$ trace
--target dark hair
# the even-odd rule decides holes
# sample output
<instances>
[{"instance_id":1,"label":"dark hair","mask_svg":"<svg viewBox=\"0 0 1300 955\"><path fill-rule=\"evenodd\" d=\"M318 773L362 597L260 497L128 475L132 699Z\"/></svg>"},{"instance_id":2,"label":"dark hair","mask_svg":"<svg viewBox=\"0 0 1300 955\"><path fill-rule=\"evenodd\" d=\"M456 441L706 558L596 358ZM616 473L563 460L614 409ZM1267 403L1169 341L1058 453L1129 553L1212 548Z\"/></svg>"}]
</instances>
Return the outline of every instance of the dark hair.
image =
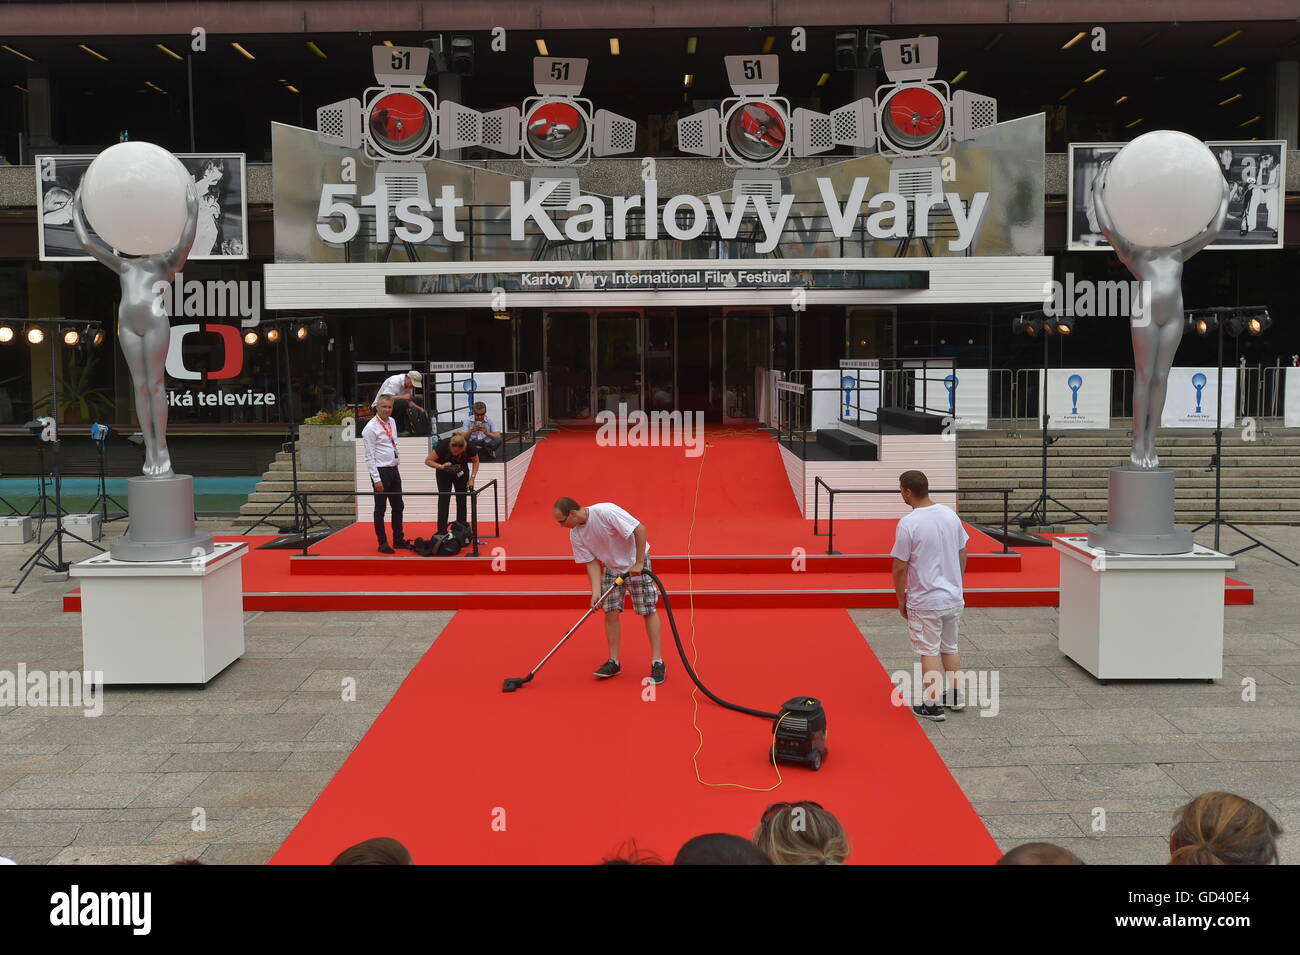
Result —
<instances>
[{"instance_id":1,"label":"dark hair","mask_svg":"<svg viewBox=\"0 0 1300 955\"><path fill-rule=\"evenodd\" d=\"M472 410L476 412L478 409L482 408L486 412L486 404L481 401L477 401L472 405Z\"/></svg>"},{"instance_id":2,"label":"dark hair","mask_svg":"<svg viewBox=\"0 0 1300 955\"><path fill-rule=\"evenodd\" d=\"M1277 841L1283 830L1269 813L1248 799L1228 792L1214 791L1200 795L1175 811L1175 823L1170 834L1170 865L1269 865L1278 863Z\"/></svg>"},{"instance_id":3,"label":"dark hair","mask_svg":"<svg viewBox=\"0 0 1300 955\"><path fill-rule=\"evenodd\" d=\"M624 845L620 846L616 854L602 860L601 865L665 865L664 861L655 853L648 850L638 849L635 840L629 840Z\"/></svg>"},{"instance_id":4,"label":"dark hair","mask_svg":"<svg viewBox=\"0 0 1300 955\"><path fill-rule=\"evenodd\" d=\"M901 474L899 478L899 484L901 488L911 491L917 497L926 497L929 493L928 477L920 470L909 470Z\"/></svg>"},{"instance_id":5,"label":"dark hair","mask_svg":"<svg viewBox=\"0 0 1300 955\"><path fill-rule=\"evenodd\" d=\"M674 861L673 865L773 865L772 860L750 841L736 835L721 833L713 833L697 836L687 841L680 849Z\"/></svg>"},{"instance_id":6,"label":"dark hair","mask_svg":"<svg viewBox=\"0 0 1300 955\"><path fill-rule=\"evenodd\" d=\"M1001 865L1085 865L1083 861L1070 851L1050 843L1042 842L1029 842L1016 847L1008 851L996 864Z\"/></svg>"},{"instance_id":7,"label":"dark hair","mask_svg":"<svg viewBox=\"0 0 1300 955\"><path fill-rule=\"evenodd\" d=\"M559 497L554 504L554 510L558 512L565 517L582 507L575 499L567 497Z\"/></svg>"},{"instance_id":8,"label":"dark hair","mask_svg":"<svg viewBox=\"0 0 1300 955\"><path fill-rule=\"evenodd\" d=\"M332 861L331 865L413 865L411 854L402 843L392 837L376 837L359 843L344 850Z\"/></svg>"},{"instance_id":9,"label":"dark hair","mask_svg":"<svg viewBox=\"0 0 1300 955\"><path fill-rule=\"evenodd\" d=\"M169 865L206 865L200 859L192 857L183 857L171 861Z\"/></svg>"}]
</instances>

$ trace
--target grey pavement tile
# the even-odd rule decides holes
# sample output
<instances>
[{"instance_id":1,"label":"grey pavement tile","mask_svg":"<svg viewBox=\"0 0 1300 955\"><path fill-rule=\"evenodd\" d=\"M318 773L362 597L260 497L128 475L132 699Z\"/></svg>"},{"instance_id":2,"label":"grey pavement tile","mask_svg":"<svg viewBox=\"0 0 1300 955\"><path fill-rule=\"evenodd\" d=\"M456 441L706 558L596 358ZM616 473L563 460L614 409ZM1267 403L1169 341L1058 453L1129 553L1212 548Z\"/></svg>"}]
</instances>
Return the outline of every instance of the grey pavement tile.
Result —
<instances>
[{"instance_id":1,"label":"grey pavement tile","mask_svg":"<svg viewBox=\"0 0 1300 955\"><path fill-rule=\"evenodd\" d=\"M1295 730L1297 718L1296 711L1282 707L1262 707L1246 703L1232 707L1169 707L1161 711L1163 718L1185 734L1201 735L1222 732L1291 732Z\"/></svg>"},{"instance_id":2,"label":"grey pavement tile","mask_svg":"<svg viewBox=\"0 0 1300 955\"><path fill-rule=\"evenodd\" d=\"M0 822L0 855L7 855L6 850L15 846L65 846L70 844L76 836L79 826L75 824L64 823L12 822Z\"/></svg>"},{"instance_id":3,"label":"grey pavement tile","mask_svg":"<svg viewBox=\"0 0 1300 955\"><path fill-rule=\"evenodd\" d=\"M265 865L279 848L279 842L268 844L213 845L204 850L199 858L205 865Z\"/></svg>"},{"instance_id":4,"label":"grey pavement tile","mask_svg":"<svg viewBox=\"0 0 1300 955\"><path fill-rule=\"evenodd\" d=\"M348 754L352 752L355 746L345 740L270 741L255 741L246 742L240 745L239 750L250 752L301 753L312 752L337 752Z\"/></svg>"},{"instance_id":5,"label":"grey pavement tile","mask_svg":"<svg viewBox=\"0 0 1300 955\"><path fill-rule=\"evenodd\" d=\"M1218 790L1230 791L1253 799L1260 797L1287 797L1300 795L1300 762L1239 761L1219 761L1213 762L1174 764L1164 767L1166 773L1180 784L1190 793L1196 794Z\"/></svg>"},{"instance_id":6,"label":"grey pavement tile","mask_svg":"<svg viewBox=\"0 0 1300 955\"><path fill-rule=\"evenodd\" d=\"M310 673L311 666L297 659L254 659L241 658L216 677L208 687L234 693L255 690L272 690L291 691L296 689Z\"/></svg>"},{"instance_id":7,"label":"grey pavement tile","mask_svg":"<svg viewBox=\"0 0 1300 955\"><path fill-rule=\"evenodd\" d=\"M370 728L376 717L372 714L358 713L360 714L330 714L320 717L319 721L307 735L307 740L334 740L358 742Z\"/></svg>"},{"instance_id":8,"label":"grey pavement tile","mask_svg":"<svg viewBox=\"0 0 1300 955\"><path fill-rule=\"evenodd\" d=\"M0 792L0 808L118 808L127 806L157 778L157 774L143 773L73 773L69 774L27 774Z\"/></svg>"},{"instance_id":9,"label":"grey pavement tile","mask_svg":"<svg viewBox=\"0 0 1300 955\"><path fill-rule=\"evenodd\" d=\"M223 807L211 809L200 820L192 816L182 819L168 819L158 825L145 841L149 843L181 846L201 844L282 843L299 821L302 812L266 809L235 809ZM201 822L203 829L196 830L195 825Z\"/></svg>"},{"instance_id":10,"label":"grey pavement tile","mask_svg":"<svg viewBox=\"0 0 1300 955\"><path fill-rule=\"evenodd\" d=\"M1218 743L1208 742L1199 744L1211 757L1219 760L1238 761L1266 761L1289 762L1294 766L1300 766L1300 740L1272 742L1226 742Z\"/></svg>"},{"instance_id":11,"label":"grey pavement tile","mask_svg":"<svg viewBox=\"0 0 1300 955\"><path fill-rule=\"evenodd\" d=\"M1185 798L1192 794L1156 764L1139 763L1134 764L1040 765L1032 767L1034 774L1054 797L1062 799L1104 798L1112 794L1126 796L1159 795L1177 795Z\"/></svg>"},{"instance_id":12,"label":"grey pavement tile","mask_svg":"<svg viewBox=\"0 0 1300 955\"><path fill-rule=\"evenodd\" d=\"M178 716L126 716L122 715L78 720L49 720L23 737L27 742L59 742L82 745L160 743L183 742L189 740L205 718Z\"/></svg>"},{"instance_id":13,"label":"grey pavement tile","mask_svg":"<svg viewBox=\"0 0 1300 955\"><path fill-rule=\"evenodd\" d=\"M1103 816L1095 816L1090 813L1073 813L1071 817L1084 835L1095 837L1125 837L1138 836L1157 837L1167 839L1173 824L1173 812L1131 812L1107 810ZM1100 830L1093 828L1099 824L1104 825L1104 829Z\"/></svg>"},{"instance_id":14,"label":"grey pavement tile","mask_svg":"<svg viewBox=\"0 0 1300 955\"><path fill-rule=\"evenodd\" d=\"M1120 734L1108 735L1071 735L1070 737L1051 741L1063 745L1113 745L1126 744L1130 742L1130 738ZM1010 736L1007 741L1012 747L1023 746L1040 746L1045 742L1041 736Z\"/></svg>"},{"instance_id":15,"label":"grey pavement tile","mask_svg":"<svg viewBox=\"0 0 1300 955\"><path fill-rule=\"evenodd\" d=\"M0 846L0 854L20 865L43 865L49 863L63 850L64 846L46 847Z\"/></svg>"},{"instance_id":16,"label":"grey pavement tile","mask_svg":"<svg viewBox=\"0 0 1300 955\"><path fill-rule=\"evenodd\" d=\"M29 773L61 773L70 772L81 768L92 758L85 755L62 752L58 754L0 757L0 768L6 772Z\"/></svg>"},{"instance_id":17,"label":"grey pavement tile","mask_svg":"<svg viewBox=\"0 0 1300 955\"><path fill-rule=\"evenodd\" d=\"M298 688L299 692L310 692L329 693L341 699L346 687L355 692L355 697L359 700L368 695L378 695L391 696L408 676L409 671L403 670L366 668L367 669L341 670L318 669ZM352 681L345 686L345 681Z\"/></svg>"},{"instance_id":18,"label":"grey pavement tile","mask_svg":"<svg viewBox=\"0 0 1300 955\"><path fill-rule=\"evenodd\" d=\"M177 851L176 847L134 844L136 845L72 845L60 851L49 863L57 865L161 865L170 863L186 854ZM206 845L186 847L186 851L196 855L206 849Z\"/></svg>"},{"instance_id":19,"label":"grey pavement tile","mask_svg":"<svg viewBox=\"0 0 1300 955\"><path fill-rule=\"evenodd\" d=\"M1086 761L1093 763L1150 763L1201 762L1211 757L1205 749L1194 743L1132 744L1075 745Z\"/></svg>"},{"instance_id":20,"label":"grey pavement tile","mask_svg":"<svg viewBox=\"0 0 1300 955\"><path fill-rule=\"evenodd\" d=\"M145 790L130 803L132 808L177 807L190 804L189 795L208 777L206 772L166 772L160 774Z\"/></svg>"},{"instance_id":21,"label":"grey pavement tile","mask_svg":"<svg viewBox=\"0 0 1300 955\"><path fill-rule=\"evenodd\" d=\"M127 822L119 820L100 822L91 822L82 824L71 845L93 847L129 845L139 845L147 842L150 834L158 828L158 821Z\"/></svg>"},{"instance_id":22,"label":"grey pavement tile","mask_svg":"<svg viewBox=\"0 0 1300 955\"><path fill-rule=\"evenodd\" d=\"M1004 740L965 739L955 740L940 738L935 741L935 747L949 769L970 767L1019 766L1041 763L1079 763L1084 758L1073 745L1037 745L1025 747L1012 747Z\"/></svg>"},{"instance_id":23,"label":"grey pavement tile","mask_svg":"<svg viewBox=\"0 0 1300 955\"><path fill-rule=\"evenodd\" d=\"M1145 708L1090 708L1045 711L1045 716L1067 736L1102 733L1123 733L1135 730L1151 732L1170 732L1175 729L1156 710Z\"/></svg>"},{"instance_id":24,"label":"grey pavement tile","mask_svg":"<svg viewBox=\"0 0 1300 955\"><path fill-rule=\"evenodd\" d=\"M114 819L119 810L111 809L72 809L50 808L23 808L21 809L0 809L0 823L32 823L39 822L80 824Z\"/></svg>"},{"instance_id":25,"label":"grey pavement tile","mask_svg":"<svg viewBox=\"0 0 1300 955\"><path fill-rule=\"evenodd\" d=\"M334 774L346 761L351 753L335 751L332 752L298 752L289 754L287 759L280 765L280 769L288 771L327 771Z\"/></svg>"},{"instance_id":26,"label":"grey pavement tile","mask_svg":"<svg viewBox=\"0 0 1300 955\"><path fill-rule=\"evenodd\" d=\"M336 694L313 693L309 694L298 693L282 703L275 712L279 714L315 714L319 715L345 713L349 714L364 713L376 715L391 701L392 693L382 694L372 693L364 697L359 694L356 701L345 701Z\"/></svg>"},{"instance_id":27,"label":"grey pavement tile","mask_svg":"<svg viewBox=\"0 0 1300 955\"><path fill-rule=\"evenodd\" d=\"M1025 841L1050 841L1064 837L1076 837L1084 834L1068 814L1044 813L983 816L983 820L990 834L999 840L1010 838Z\"/></svg>"},{"instance_id":28,"label":"grey pavement tile","mask_svg":"<svg viewBox=\"0 0 1300 955\"><path fill-rule=\"evenodd\" d=\"M150 701L137 700L125 703L123 713L127 715L156 716L167 715L191 715L196 716L227 715L236 716L266 714L275 712L278 702L273 699L206 699L199 698L191 700L170 699Z\"/></svg>"},{"instance_id":29,"label":"grey pavement tile","mask_svg":"<svg viewBox=\"0 0 1300 955\"><path fill-rule=\"evenodd\" d=\"M167 752L119 752L117 753L103 753L93 756L85 754L81 757L87 760L77 771L83 773L138 772L155 772L169 757Z\"/></svg>"},{"instance_id":30,"label":"grey pavement tile","mask_svg":"<svg viewBox=\"0 0 1300 955\"><path fill-rule=\"evenodd\" d=\"M383 652L384 648L395 638L391 633L377 632L372 628L369 632L349 634L322 634L309 637L292 652L290 659L296 661L302 658L320 657L346 655L357 658L373 657Z\"/></svg>"},{"instance_id":31,"label":"grey pavement tile","mask_svg":"<svg viewBox=\"0 0 1300 955\"><path fill-rule=\"evenodd\" d=\"M1244 632L1236 633L1224 633L1224 654L1270 654L1277 651L1294 651L1300 648L1297 643L1278 633L1257 631L1252 628Z\"/></svg>"},{"instance_id":32,"label":"grey pavement tile","mask_svg":"<svg viewBox=\"0 0 1300 955\"><path fill-rule=\"evenodd\" d=\"M289 754L272 752L236 752L172 754L159 769L165 773L206 773L216 771L264 771L277 769L285 762Z\"/></svg>"},{"instance_id":33,"label":"grey pavement tile","mask_svg":"<svg viewBox=\"0 0 1300 955\"><path fill-rule=\"evenodd\" d=\"M1300 665L1286 666L1279 666L1264 664L1260 669L1292 685L1300 685ZM1237 668L1243 673L1249 673L1250 668L1246 667Z\"/></svg>"},{"instance_id":34,"label":"grey pavement tile","mask_svg":"<svg viewBox=\"0 0 1300 955\"><path fill-rule=\"evenodd\" d=\"M273 713L264 715L220 716L209 718L203 726L196 730L193 736L194 741L244 741L257 739L266 740L302 740L317 724L322 718L315 714L296 714L282 715Z\"/></svg>"},{"instance_id":35,"label":"grey pavement tile","mask_svg":"<svg viewBox=\"0 0 1300 955\"><path fill-rule=\"evenodd\" d=\"M963 719L950 718L937 725L943 738L967 738L1056 737L1049 743L1068 743L1058 727L1047 719L1044 712L1036 710L1011 714L1004 709L995 716L986 717L969 708L959 715Z\"/></svg>"},{"instance_id":36,"label":"grey pavement tile","mask_svg":"<svg viewBox=\"0 0 1300 955\"><path fill-rule=\"evenodd\" d=\"M220 806L258 807L270 808L307 807L314 801L332 776L327 772L294 772L281 770L266 772L213 772L191 795L192 804L203 807Z\"/></svg>"},{"instance_id":37,"label":"grey pavement tile","mask_svg":"<svg viewBox=\"0 0 1300 955\"><path fill-rule=\"evenodd\" d=\"M1168 840L1155 837L1093 836L1089 837L1054 839L1053 843L1072 852L1089 865L1164 865L1168 860Z\"/></svg>"},{"instance_id":38,"label":"grey pavement tile","mask_svg":"<svg viewBox=\"0 0 1300 955\"><path fill-rule=\"evenodd\" d=\"M1013 797L1028 799L1048 799L1051 795L1028 768L1021 766L1004 766L1000 767L971 767L954 769L953 775L969 800L998 799L1003 800Z\"/></svg>"}]
</instances>

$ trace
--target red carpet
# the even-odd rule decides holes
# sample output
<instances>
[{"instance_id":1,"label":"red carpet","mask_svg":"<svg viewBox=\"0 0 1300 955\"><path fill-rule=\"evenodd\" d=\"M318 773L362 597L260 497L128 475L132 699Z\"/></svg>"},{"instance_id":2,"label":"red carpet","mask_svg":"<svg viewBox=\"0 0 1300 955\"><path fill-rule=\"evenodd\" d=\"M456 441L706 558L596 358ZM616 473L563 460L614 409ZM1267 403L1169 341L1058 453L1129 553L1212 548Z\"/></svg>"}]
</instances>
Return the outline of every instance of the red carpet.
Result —
<instances>
[{"instance_id":1,"label":"red carpet","mask_svg":"<svg viewBox=\"0 0 1300 955\"><path fill-rule=\"evenodd\" d=\"M813 799L838 815L852 841L851 863L992 863L1000 853L909 710L890 705L890 679L844 612L825 610L696 612L700 675L715 693L736 703L773 711L793 695L821 697L827 709L829 757L819 772L783 765L784 785L767 793L699 785L692 766L691 687L664 627L668 678L652 703L640 699L649 657L642 625L626 615L622 676L601 683L590 674L606 655L601 624L592 619L552 658L532 683L512 695L500 692L503 678L524 675L576 620L579 612L462 612L454 618L272 860L284 864L324 863L352 843L382 834L405 842L419 863L596 863L630 839L670 862L681 844L693 835L717 831L748 835L766 806L777 800ZM770 723L719 708L700 695L699 723L705 738L699 762L704 779L767 788L777 781L766 755ZM690 649L689 611L675 605L688 653ZM981 719L972 708L950 719ZM505 831L494 831L493 819L504 819Z\"/></svg>"}]
</instances>

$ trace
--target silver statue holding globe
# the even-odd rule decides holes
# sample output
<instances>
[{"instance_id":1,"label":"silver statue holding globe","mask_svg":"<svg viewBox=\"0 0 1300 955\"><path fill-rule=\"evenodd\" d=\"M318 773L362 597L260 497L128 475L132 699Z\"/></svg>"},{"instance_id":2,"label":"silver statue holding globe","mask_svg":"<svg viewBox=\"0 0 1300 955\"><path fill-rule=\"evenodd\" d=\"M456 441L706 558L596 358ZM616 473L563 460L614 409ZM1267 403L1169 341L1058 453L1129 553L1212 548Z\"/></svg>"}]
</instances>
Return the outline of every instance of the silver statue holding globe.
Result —
<instances>
[{"instance_id":1,"label":"silver statue holding globe","mask_svg":"<svg viewBox=\"0 0 1300 955\"><path fill-rule=\"evenodd\" d=\"M168 307L170 285L187 260L195 239L199 220L199 202L194 183L177 158L154 144L128 141L101 152L86 171L73 202L73 224L79 241L90 255L119 275L121 295L118 311L117 337L131 374L136 412L145 452L143 476L128 479L129 531L110 545L113 559L128 561L173 561L213 553L213 539L196 528L192 476L174 474L167 443L168 399L165 372L171 333Z\"/></svg>"},{"instance_id":2,"label":"silver statue holding globe","mask_svg":"<svg viewBox=\"0 0 1300 955\"><path fill-rule=\"evenodd\" d=\"M1164 130L1145 134L1126 145L1099 173L1091 187L1098 225L1117 255L1141 285L1141 307L1130 319L1135 365L1132 442L1129 466L1109 471L1109 523L1089 533L1089 546L1119 553L1155 555L1189 553L1194 547L1190 531L1174 528L1174 470L1160 467L1155 445L1165 403L1169 371L1184 332L1183 263L1217 239L1226 217L1229 189L1216 159L1205 144L1185 133Z\"/></svg>"}]
</instances>

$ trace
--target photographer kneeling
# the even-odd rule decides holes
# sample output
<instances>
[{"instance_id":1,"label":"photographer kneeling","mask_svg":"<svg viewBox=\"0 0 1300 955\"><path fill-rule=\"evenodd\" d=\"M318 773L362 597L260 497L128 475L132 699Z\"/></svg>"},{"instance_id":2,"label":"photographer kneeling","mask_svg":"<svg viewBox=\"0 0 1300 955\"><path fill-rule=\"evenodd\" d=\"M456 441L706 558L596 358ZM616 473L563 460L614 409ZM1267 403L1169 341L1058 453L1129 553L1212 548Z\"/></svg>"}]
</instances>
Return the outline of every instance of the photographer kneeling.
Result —
<instances>
[{"instance_id":1,"label":"photographer kneeling","mask_svg":"<svg viewBox=\"0 0 1300 955\"><path fill-rule=\"evenodd\" d=\"M477 452L472 448L463 432L456 432L448 438L439 441L430 452L425 461L426 465L437 470L436 478L438 490L442 492L456 491L456 521L466 524L466 492L473 488L480 464ZM447 532L450 503L450 495L441 493L438 502L438 534Z\"/></svg>"}]
</instances>

